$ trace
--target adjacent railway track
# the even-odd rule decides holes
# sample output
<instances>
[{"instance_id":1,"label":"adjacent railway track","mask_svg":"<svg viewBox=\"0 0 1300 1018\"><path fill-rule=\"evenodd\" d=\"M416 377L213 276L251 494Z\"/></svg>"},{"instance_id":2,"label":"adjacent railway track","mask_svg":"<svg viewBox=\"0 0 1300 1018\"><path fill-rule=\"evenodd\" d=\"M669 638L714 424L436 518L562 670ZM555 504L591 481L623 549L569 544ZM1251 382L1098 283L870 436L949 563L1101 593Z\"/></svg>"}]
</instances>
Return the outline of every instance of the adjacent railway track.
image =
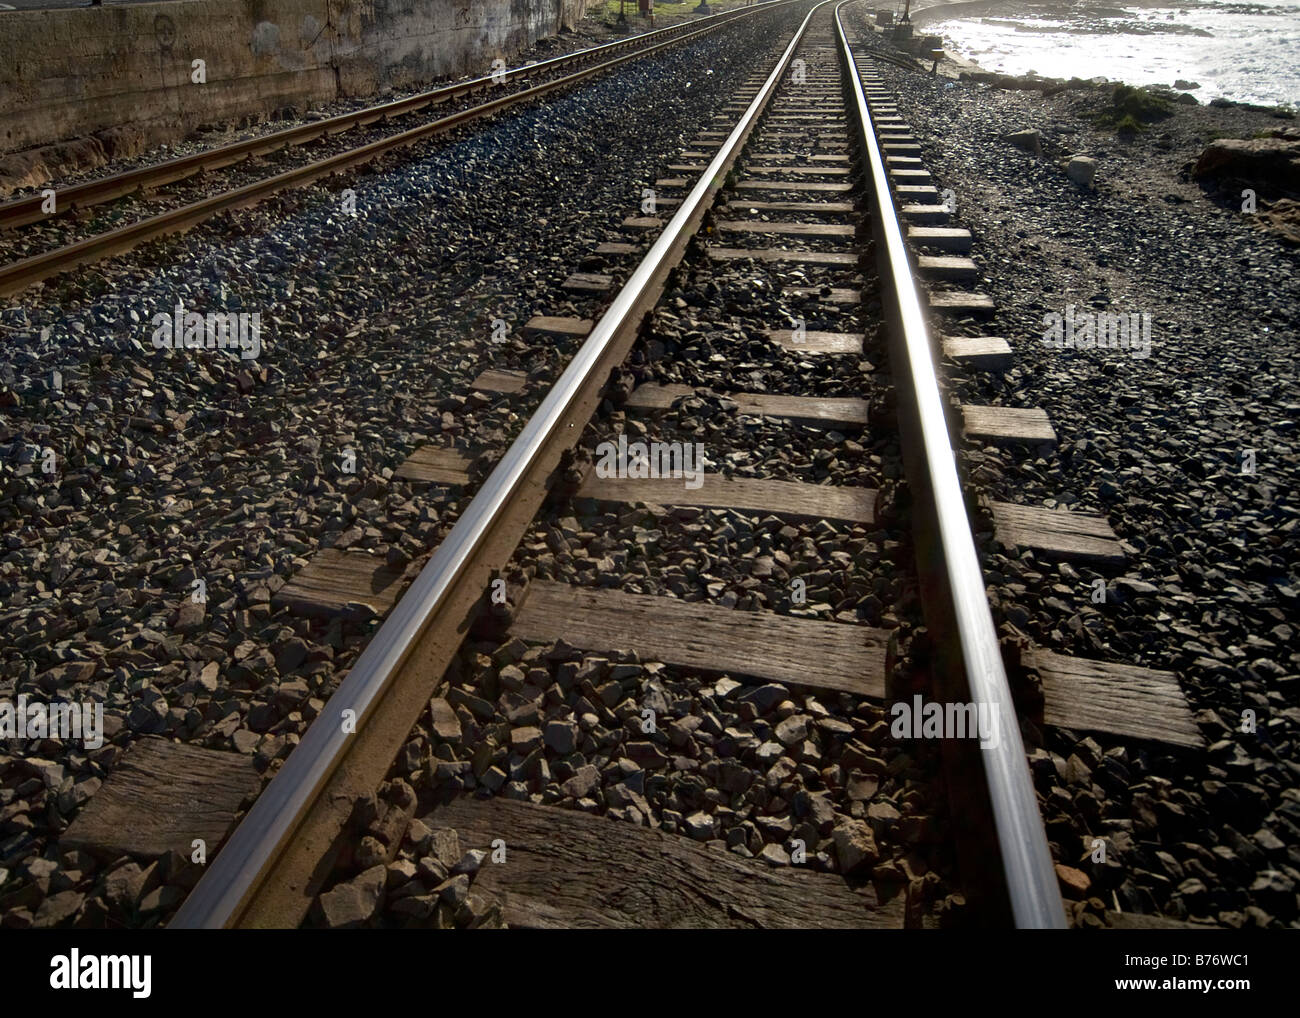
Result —
<instances>
[{"instance_id":1,"label":"adjacent railway track","mask_svg":"<svg viewBox=\"0 0 1300 1018\"><path fill-rule=\"evenodd\" d=\"M47 198L41 191L0 205L0 247L20 250L29 246L18 231L26 226L68 224L54 247L28 254L0 267L0 296L18 293L37 282L125 252L149 240L188 230L223 211L246 207L268 197L356 167L518 105L564 89L634 61L713 33L740 19L762 14L774 5L767 3L716 15L474 79L114 175L55 190L53 212L47 212ZM189 187L181 202L160 213L143 206L136 221L105 231L77 237L77 225L68 215L181 183ZM298 165L236 186L220 189L219 171L247 171L251 161L281 155ZM442 106L461 107L445 115L393 132L387 128ZM341 149L320 158L310 158L311 146L335 147L343 136ZM482 93L500 93L482 102Z\"/></svg>"},{"instance_id":2,"label":"adjacent railway track","mask_svg":"<svg viewBox=\"0 0 1300 1018\"><path fill-rule=\"evenodd\" d=\"M812 7L781 56L656 184L656 209L625 221L632 236L658 235L652 244L613 240L594 252L598 260L639 259L618 291L602 272L575 273L568 287L604 311L591 319L553 318L531 323L535 335L585 335L582 346L173 918L172 927L299 926L345 856L356 802L374 794L429 707L475 620L491 613L522 543L553 544L508 616L514 639L567 647L503 682L496 661L490 691L462 675L443 696L437 774L448 774L446 791L505 787L519 803L443 794L433 817L509 849L525 873L487 864L512 920L544 925L677 922L753 925L902 925L901 911L866 886L877 852L870 831L928 827L907 759L885 760L879 703L894 689L892 640L925 623L934 649L927 697L969 704L999 732L996 744L948 743L959 774L962 881L985 922L1056 928L1066 924L956 468L919 276L965 279L968 258L917 253L932 244L961 244L961 230L903 225L941 221L936 189L919 181L904 126L844 30L836 2ZM574 573L575 541L614 556L661 541L633 522L648 505L665 529L703 517L696 539L712 551L723 529L747 544L745 604L711 602L700 548L679 549L671 571L644 561L642 595L587 568L585 584L554 582ZM665 428L738 411L745 420L729 434L767 452L752 469L679 471L678 477L645 477L616 456L613 476L603 465L629 421L644 412ZM606 852L611 886L630 857L671 859L657 892L603 912L559 894L539 831ZM899 522L882 506L890 444L844 434L895 417L906 473L915 575L903 577L875 547ZM684 678L671 741L640 723L646 660ZM651 771L605 803L657 831L588 817L602 769L570 758L585 745L608 771ZM666 809L688 799L657 771L703 772L725 789L694 787L714 811ZM550 783L536 778L545 737L578 810L559 811ZM411 895L404 916L425 922L464 891L449 884L435 895ZM668 290L680 363L656 377L668 356L656 330ZM835 598L813 617L784 592L794 578ZM898 782L910 825L892 809L872 812L872 786ZM835 856L823 873L798 873L792 838L814 856L823 841ZM636 650L626 669L592 670L580 651ZM467 761L453 744L459 710L485 740ZM751 451L715 436L710 465L745 464ZM721 824L740 858L695 847ZM924 619L885 601L919 585ZM761 794L740 774L756 760L774 764ZM742 901L693 892L696 881L717 879ZM607 534L563 523L577 503ZM688 759L701 743L729 748L703 766ZM519 380L496 378L480 387L507 399ZM781 444L810 452L781 468ZM649 838L619 856L622 831ZM864 358L889 360L891 387ZM551 685L546 672L569 662L573 669ZM700 685L700 671L739 678ZM918 876L913 856L890 872ZM491 702L493 691L511 708L511 722ZM765 384L748 393L740 380L762 375Z\"/></svg>"}]
</instances>

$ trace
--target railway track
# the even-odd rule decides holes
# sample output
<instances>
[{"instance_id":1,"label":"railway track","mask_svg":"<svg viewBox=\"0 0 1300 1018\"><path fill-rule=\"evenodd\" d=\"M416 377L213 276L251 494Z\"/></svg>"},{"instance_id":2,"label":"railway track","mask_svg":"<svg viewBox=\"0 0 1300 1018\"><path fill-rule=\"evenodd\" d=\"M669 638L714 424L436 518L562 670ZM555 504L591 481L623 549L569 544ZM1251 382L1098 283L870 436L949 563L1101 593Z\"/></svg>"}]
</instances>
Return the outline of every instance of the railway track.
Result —
<instances>
[{"instance_id":1,"label":"railway track","mask_svg":"<svg viewBox=\"0 0 1300 1018\"><path fill-rule=\"evenodd\" d=\"M962 291L920 288L917 277L963 281L970 259L927 251L964 244L917 165L905 126L828 2L813 7L781 56L683 153L624 224L625 237L602 244L565 285L592 317L554 316L529 322L531 337L585 337L579 350L174 916L172 927L340 925L373 920L388 887L391 920L420 924L643 925L922 925L938 887L966 895L980 922L1035 927L1064 926L1062 907L954 460L927 310L964 306ZM928 700L967 704L997 732L996 740L945 739L951 810L933 801L938 757L916 740L891 740L884 702L913 692ZM421 448L401 469L436 483L465 466L465 450ZM474 384L479 398L511 400L528 378L490 370ZM348 587L373 578L333 576L330 597L346 608ZM654 477L635 444L677 471ZM951 812L962 839L940 833L937 815ZM634 263L620 289L604 268ZM979 355L970 343L946 342L947 355Z\"/></svg>"},{"instance_id":2,"label":"railway track","mask_svg":"<svg viewBox=\"0 0 1300 1018\"><path fill-rule=\"evenodd\" d=\"M130 250L147 241L190 229L222 211L246 207L270 196L357 167L516 106L569 87L637 60L716 32L739 19L763 15L773 3L731 11L462 82L193 154L55 190L52 211L45 190L0 204L0 280L0 296L18 293L35 283ZM444 114L421 122L411 119L432 112ZM131 216L133 221L104 228Z\"/></svg>"}]
</instances>

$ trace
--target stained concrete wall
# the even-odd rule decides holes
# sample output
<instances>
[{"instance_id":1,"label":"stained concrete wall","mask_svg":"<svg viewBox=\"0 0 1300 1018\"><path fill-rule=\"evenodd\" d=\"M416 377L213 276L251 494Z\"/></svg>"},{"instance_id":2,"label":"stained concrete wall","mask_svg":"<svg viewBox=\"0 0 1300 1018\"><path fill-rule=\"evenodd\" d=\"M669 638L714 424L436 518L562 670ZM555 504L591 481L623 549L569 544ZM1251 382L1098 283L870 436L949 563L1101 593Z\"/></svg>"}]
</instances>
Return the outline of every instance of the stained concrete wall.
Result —
<instances>
[{"instance_id":1,"label":"stained concrete wall","mask_svg":"<svg viewBox=\"0 0 1300 1018\"><path fill-rule=\"evenodd\" d=\"M44 153L46 159L77 166L125 155L206 124L220 124L347 96L372 96L387 87L413 87L450 75L488 72L493 58L508 57L564 25L572 28L583 15L588 0L173 0L169 2L60 10L0 12L0 154L63 143ZM12 176L23 160L14 156L0 164L0 187ZM206 84L192 81L194 60L205 62Z\"/></svg>"}]
</instances>

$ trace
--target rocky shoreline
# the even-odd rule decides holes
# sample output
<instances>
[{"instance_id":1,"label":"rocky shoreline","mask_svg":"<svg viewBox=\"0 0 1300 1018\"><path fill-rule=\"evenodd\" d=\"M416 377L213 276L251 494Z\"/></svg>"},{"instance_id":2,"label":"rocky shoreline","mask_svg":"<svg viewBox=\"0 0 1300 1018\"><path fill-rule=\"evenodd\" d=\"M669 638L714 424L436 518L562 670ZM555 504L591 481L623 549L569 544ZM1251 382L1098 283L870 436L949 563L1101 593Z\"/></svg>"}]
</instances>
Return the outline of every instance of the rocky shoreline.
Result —
<instances>
[{"instance_id":1,"label":"rocky shoreline","mask_svg":"<svg viewBox=\"0 0 1300 1018\"><path fill-rule=\"evenodd\" d=\"M1038 93L1042 111L1026 106L1026 119L999 137L1067 169L1071 158L1108 156L1125 169L1125 179L1111 183L1145 194L1165 183L1197 183L1202 194L1226 209L1238 208L1289 244L1300 244L1300 126L1295 109L1216 98L1202 104L1193 93L1197 83L1178 80L1171 85L1135 87L1118 80L1045 77L1037 74L1010 75L984 69L975 62L948 51L936 63L918 58L910 51L894 50L894 55L927 70L937 79L998 93ZM968 7L972 4L930 6L914 15L919 28L938 7ZM865 31L875 12L858 12L856 16ZM1189 198L1174 192L1163 199L1178 205ZM1034 116L1051 122L1043 129L1033 123ZM887 51L895 49L880 36L877 45ZM1097 152L1085 152L1087 140ZM1090 173L1084 183L1094 183Z\"/></svg>"}]
</instances>

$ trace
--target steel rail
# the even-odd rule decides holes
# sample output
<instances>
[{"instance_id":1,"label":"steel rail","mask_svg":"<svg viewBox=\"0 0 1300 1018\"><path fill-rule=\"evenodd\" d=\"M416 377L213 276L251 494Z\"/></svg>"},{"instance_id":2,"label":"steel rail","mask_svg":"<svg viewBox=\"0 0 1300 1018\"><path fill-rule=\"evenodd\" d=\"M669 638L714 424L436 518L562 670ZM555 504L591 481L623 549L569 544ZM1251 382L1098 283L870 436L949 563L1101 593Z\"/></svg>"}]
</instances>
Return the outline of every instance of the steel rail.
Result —
<instances>
[{"instance_id":1,"label":"steel rail","mask_svg":"<svg viewBox=\"0 0 1300 1018\"><path fill-rule=\"evenodd\" d=\"M170 928L214 928L238 925L276 862L292 840L299 825L351 751L357 735L344 733L339 721L342 709L354 710L358 734L395 683L421 638L450 603L453 587L489 541L496 519L524 487L536 463L556 442L571 447L582 431L571 418L583 390L600 381L595 374L619 338L634 333L643 312L657 300L669 271L681 256L785 71L814 14L833 0L824 0L808 13L767 79L686 198L535 412L416 579L362 652L358 660L274 778L262 792L170 923Z\"/></svg>"},{"instance_id":2,"label":"steel rail","mask_svg":"<svg viewBox=\"0 0 1300 1018\"><path fill-rule=\"evenodd\" d=\"M569 86L622 65L725 27L722 21L528 88L346 151L101 234L0 267L0 297L17 293L34 283L69 270L129 250L149 240L184 231L222 211L251 205L267 196L361 164L394 149L408 146L514 105ZM772 4L742 9L745 16L791 0L777 0Z\"/></svg>"},{"instance_id":3,"label":"steel rail","mask_svg":"<svg viewBox=\"0 0 1300 1018\"><path fill-rule=\"evenodd\" d=\"M839 13L848 0L839 0L835 19L844 69L858 117L862 145L869 165L872 223L890 330L892 372L898 399L905 465L915 508L914 532L927 622L938 643L940 670L982 710L995 711L998 741L972 754L982 764L1010 910L1016 927L1065 928L1066 922L1053 864L1041 818L966 509L935 367L932 342L881 152L855 60Z\"/></svg>"},{"instance_id":4,"label":"steel rail","mask_svg":"<svg viewBox=\"0 0 1300 1018\"><path fill-rule=\"evenodd\" d=\"M702 29L719 27L725 22L783 1L772 0L751 8L742 8L565 54L507 70L498 75L481 76L395 100L303 124L200 152L56 190L56 213L42 212L45 199L41 192L0 203L0 231L55 218L147 188L166 185L208 170L219 169L252 157L303 144L383 120L405 116L482 89L615 52Z\"/></svg>"}]
</instances>

